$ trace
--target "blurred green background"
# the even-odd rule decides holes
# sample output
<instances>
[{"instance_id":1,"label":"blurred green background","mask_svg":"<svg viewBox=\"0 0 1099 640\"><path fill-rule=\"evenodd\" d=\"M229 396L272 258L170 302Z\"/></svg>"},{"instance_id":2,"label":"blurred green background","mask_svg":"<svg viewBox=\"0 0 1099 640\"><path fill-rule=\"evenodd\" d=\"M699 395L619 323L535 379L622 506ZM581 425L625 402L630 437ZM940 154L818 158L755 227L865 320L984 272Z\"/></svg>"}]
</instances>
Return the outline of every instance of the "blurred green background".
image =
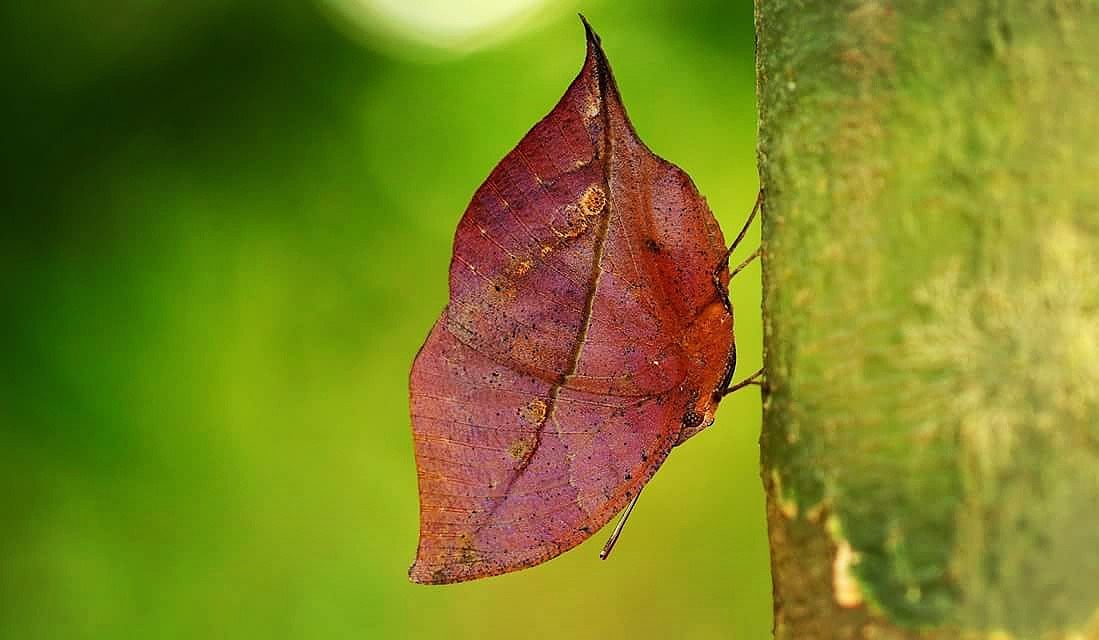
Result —
<instances>
[{"instance_id":1,"label":"blurred green background","mask_svg":"<svg viewBox=\"0 0 1099 640\"><path fill-rule=\"evenodd\" d=\"M581 66L585 41L574 11L583 10L601 34L635 125L652 149L689 171L730 236L746 215L756 195L752 7L750 2L515 2L428 3L403 14L399 0L330 0L326 3L107 0L99 3L5 3L0 12L5 227L0 244L3 364L0 375L0 636L7 638L734 637L769 638L770 587L757 449L760 402L755 390L726 399L714 429L677 450L649 486L610 562L596 559L606 532L547 565L493 579L446 587L413 586L405 578L417 537L417 494L407 409L407 374L413 356L445 301L452 232L472 193L494 165L555 102ZM742 374L760 366L759 269L754 265L733 286Z\"/></svg>"}]
</instances>

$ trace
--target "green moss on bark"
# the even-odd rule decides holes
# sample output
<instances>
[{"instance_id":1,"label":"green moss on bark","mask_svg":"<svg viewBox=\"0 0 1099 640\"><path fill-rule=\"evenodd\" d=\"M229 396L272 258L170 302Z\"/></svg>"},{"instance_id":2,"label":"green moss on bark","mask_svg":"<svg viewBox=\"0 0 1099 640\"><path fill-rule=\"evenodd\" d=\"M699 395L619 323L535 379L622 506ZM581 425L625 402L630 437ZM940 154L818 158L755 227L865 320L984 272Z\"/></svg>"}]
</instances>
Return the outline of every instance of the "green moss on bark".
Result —
<instances>
[{"instance_id":1,"label":"green moss on bark","mask_svg":"<svg viewBox=\"0 0 1099 640\"><path fill-rule=\"evenodd\" d=\"M1009 634L1014 637L1056 637L1086 628L1099 608L1099 4L1093 0L911 2L758 0L757 18L761 177L766 193L764 216L765 341L769 384L763 440L764 475L769 495L779 637L839 637L791 627L791 620L847 620L845 628L872 627L904 637L929 637L940 633ZM818 594L821 571L831 576L826 609ZM854 554L837 565L836 551L847 544ZM856 595L835 592L849 577ZM789 544L803 545L807 554L792 553Z\"/></svg>"}]
</instances>

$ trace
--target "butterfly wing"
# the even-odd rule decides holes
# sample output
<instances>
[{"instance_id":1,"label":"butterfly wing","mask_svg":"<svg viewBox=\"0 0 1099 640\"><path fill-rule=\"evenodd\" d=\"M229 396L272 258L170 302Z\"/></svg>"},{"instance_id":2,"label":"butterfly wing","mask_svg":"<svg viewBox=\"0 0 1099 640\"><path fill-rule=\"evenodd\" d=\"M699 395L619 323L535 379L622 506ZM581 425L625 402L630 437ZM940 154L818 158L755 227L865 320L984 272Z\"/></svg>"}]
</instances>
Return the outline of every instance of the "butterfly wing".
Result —
<instances>
[{"instance_id":1,"label":"butterfly wing","mask_svg":"<svg viewBox=\"0 0 1099 640\"><path fill-rule=\"evenodd\" d=\"M457 340L441 322L435 326L413 371L412 417L420 486L421 518L420 545L410 576L415 582L446 583L493 575L537 564L574 547L604 525L658 468L677 438L682 410L663 398L622 397L594 394L562 387L504 366Z\"/></svg>"}]
</instances>

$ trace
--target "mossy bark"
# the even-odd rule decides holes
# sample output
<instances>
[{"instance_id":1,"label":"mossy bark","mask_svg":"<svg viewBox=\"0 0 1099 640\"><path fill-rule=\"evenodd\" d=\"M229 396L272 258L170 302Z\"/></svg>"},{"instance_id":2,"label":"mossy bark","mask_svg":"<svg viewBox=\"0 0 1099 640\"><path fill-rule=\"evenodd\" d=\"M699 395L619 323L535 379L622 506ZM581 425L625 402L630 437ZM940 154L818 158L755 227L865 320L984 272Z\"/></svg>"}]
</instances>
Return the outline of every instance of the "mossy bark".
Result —
<instances>
[{"instance_id":1,"label":"mossy bark","mask_svg":"<svg viewBox=\"0 0 1099 640\"><path fill-rule=\"evenodd\" d=\"M1099 638L1099 2L1092 0L839 1L756 0L761 172L766 199L763 212L765 349L768 384L761 451L771 539L777 638Z\"/></svg>"}]
</instances>

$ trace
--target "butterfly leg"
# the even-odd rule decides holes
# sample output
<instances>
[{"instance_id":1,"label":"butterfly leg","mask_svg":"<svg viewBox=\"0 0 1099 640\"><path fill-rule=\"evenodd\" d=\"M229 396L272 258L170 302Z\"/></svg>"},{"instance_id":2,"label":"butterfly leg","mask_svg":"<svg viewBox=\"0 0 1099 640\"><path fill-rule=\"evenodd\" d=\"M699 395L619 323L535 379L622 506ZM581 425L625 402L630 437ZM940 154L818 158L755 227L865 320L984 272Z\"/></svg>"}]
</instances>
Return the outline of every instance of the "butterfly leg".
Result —
<instances>
[{"instance_id":1,"label":"butterfly leg","mask_svg":"<svg viewBox=\"0 0 1099 640\"><path fill-rule=\"evenodd\" d=\"M761 207L764 199L764 193L761 188L754 205L746 221L722 258L715 267L712 278L716 290L727 308L731 311L731 305L721 277L723 271L728 268L728 260L745 236ZM751 256L735 268L730 274L730 278L749 264L753 260L761 254L758 248Z\"/></svg>"},{"instance_id":2,"label":"butterfly leg","mask_svg":"<svg viewBox=\"0 0 1099 640\"><path fill-rule=\"evenodd\" d=\"M761 387L766 383L763 379L764 370L760 369L746 378L730 386L723 390L722 396L728 395L736 391L749 385L756 385Z\"/></svg>"},{"instance_id":3,"label":"butterfly leg","mask_svg":"<svg viewBox=\"0 0 1099 640\"><path fill-rule=\"evenodd\" d=\"M751 211L747 219L725 254L726 262L746 235L747 231L758 213L764 201L764 192L761 187Z\"/></svg>"},{"instance_id":4,"label":"butterfly leg","mask_svg":"<svg viewBox=\"0 0 1099 640\"><path fill-rule=\"evenodd\" d=\"M745 259L730 272L730 280L745 268L754 260L761 256L762 247L757 247L756 250Z\"/></svg>"}]
</instances>

